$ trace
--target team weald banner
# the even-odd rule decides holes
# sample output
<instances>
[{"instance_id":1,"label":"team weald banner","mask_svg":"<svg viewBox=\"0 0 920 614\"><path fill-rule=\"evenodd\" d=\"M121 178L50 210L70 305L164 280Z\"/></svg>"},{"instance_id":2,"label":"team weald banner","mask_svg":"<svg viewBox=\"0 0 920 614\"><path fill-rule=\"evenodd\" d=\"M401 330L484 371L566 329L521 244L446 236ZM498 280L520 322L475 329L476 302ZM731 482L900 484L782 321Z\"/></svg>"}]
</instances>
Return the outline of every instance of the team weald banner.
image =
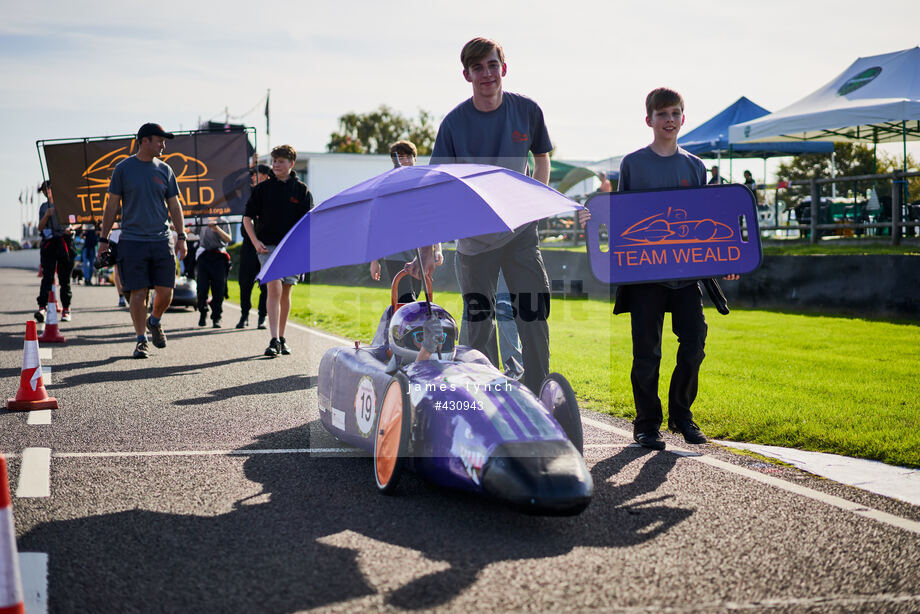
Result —
<instances>
[{"instance_id":1,"label":"team weald banner","mask_svg":"<svg viewBox=\"0 0 920 614\"><path fill-rule=\"evenodd\" d=\"M166 150L160 159L170 165L176 176L180 193L179 198L185 216L241 215L250 192L248 169L250 146L245 132L181 134L166 142ZM44 154L53 188L56 213L61 223L83 223L101 220L113 171L117 164L137 150L135 138L111 139L102 138L63 143L43 142Z\"/></svg>"},{"instance_id":2,"label":"team weald banner","mask_svg":"<svg viewBox=\"0 0 920 614\"><path fill-rule=\"evenodd\" d=\"M760 266L762 258L756 204L753 194L744 186L733 184L695 188L596 194L585 203L592 214L586 229L587 248L593 274L601 281L614 284L622 284L706 278L749 273ZM601 241L603 233L608 237L608 248L602 252Z\"/></svg>"}]
</instances>

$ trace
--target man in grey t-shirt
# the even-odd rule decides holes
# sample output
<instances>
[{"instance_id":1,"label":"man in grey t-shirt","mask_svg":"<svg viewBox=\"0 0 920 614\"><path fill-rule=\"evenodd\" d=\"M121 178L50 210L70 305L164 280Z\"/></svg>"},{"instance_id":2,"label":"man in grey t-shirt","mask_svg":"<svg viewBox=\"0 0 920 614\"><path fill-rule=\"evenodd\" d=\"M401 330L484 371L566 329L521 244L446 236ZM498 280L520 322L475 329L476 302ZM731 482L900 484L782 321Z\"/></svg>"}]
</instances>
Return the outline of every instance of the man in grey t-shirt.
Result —
<instances>
[{"instance_id":1,"label":"man in grey t-shirt","mask_svg":"<svg viewBox=\"0 0 920 614\"><path fill-rule=\"evenodd\" d=\"M469 344L484 353L494 365L499 366L495 329L496 290L499 271L503 272L513 299L524 364L523 382L536 394L549 371L549 337L547 319L550 308L549 283L539 247L536 221L508 232L495 233L462 239L458 242L459 274L464 301L464 327L469 327ZM474 163L500 166L526 174L529 151L535 156L534 179L548 183L550 167L549 152L553 149L540 107L532 100L523 96L502 91L502 79L507 71L502 48L493 40L477 38L468 42L460 53L464 77L472 86L473 96L452 110L441 123L431 157L431 163Z\"/></svg>"},{"instance_id":2,"label":"man in grey t-shirt","mask_svg":"<svg viewBox=\"0 0 920 614\"><path fill-rule=\"evenodd\" d=\"M159 320L172 301L176 264L169 228L170 218L178 233L177 244L180 260L186 256L184 220L178 196L179 192L175 174L166 163L157 158L165 152L165 141L174 137L157 124L149 123L142 125L136 136L138 150L136 154L120 162L115 168L109 186L103 219L100 256L108 250L108 236L121 207L121 234L118 245L118 268L123 290L130 293L130 311L137 337L134 358L147 358L150 353L145 329L150 332L154 346L164 348L167 342ZM155 292L152 314L146 319L148 288L154 288Z\"/></svg>"}]
</instances>

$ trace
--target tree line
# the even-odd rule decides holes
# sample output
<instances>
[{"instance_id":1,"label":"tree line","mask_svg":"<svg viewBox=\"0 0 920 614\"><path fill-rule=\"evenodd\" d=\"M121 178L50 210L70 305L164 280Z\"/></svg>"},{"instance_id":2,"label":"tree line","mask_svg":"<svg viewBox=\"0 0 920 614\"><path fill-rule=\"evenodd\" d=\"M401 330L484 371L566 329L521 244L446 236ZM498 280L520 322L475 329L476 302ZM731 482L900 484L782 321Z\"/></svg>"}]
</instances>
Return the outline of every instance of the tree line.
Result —
<instances>
[{"instance_id":1,"label":"tree line","mask_svg":"<svg viewBox=\"0 0 920 614\"><path fill-rule=\"evenodd\" d=\"M337 130L332 133L326 147L329 152L340 153L388 154L390 145L399 140L409 140L415 144L419 155L430 155L434 144L436 133L432 115L420 108L417 117L408 117L386 105L381 105L376 109L367 113L359 113L349 112L339 117Z\"/></svg>"}]
</instances>

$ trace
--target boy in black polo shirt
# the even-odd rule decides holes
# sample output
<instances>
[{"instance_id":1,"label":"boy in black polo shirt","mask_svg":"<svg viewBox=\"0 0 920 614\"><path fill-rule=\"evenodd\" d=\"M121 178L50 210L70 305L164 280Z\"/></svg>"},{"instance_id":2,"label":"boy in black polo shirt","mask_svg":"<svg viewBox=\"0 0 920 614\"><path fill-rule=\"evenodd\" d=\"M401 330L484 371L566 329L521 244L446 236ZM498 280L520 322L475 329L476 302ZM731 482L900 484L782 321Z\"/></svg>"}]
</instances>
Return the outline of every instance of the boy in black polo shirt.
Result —
<instances>
[{"instance_id":1,"label":"boy in black polo shirt","mask_svg":"<svg viewBox=\"0 0 920 614\"><path fill-rule=\"evenodd\" d=\"M313 199L305 184L298 180L293 170L297 152L289 145L280 145L271 151L273 176L254 187L245 209L243 225L255 248L262 266L288 232L313 206ZM268 291L267 308L271 341L264 353L270 357L290 354L291 350L284 337L285 329L291 306L290 297L292 288L298 281L298 276L291 276L267 282L266 286Z\"/></svg>"}]
</instances>

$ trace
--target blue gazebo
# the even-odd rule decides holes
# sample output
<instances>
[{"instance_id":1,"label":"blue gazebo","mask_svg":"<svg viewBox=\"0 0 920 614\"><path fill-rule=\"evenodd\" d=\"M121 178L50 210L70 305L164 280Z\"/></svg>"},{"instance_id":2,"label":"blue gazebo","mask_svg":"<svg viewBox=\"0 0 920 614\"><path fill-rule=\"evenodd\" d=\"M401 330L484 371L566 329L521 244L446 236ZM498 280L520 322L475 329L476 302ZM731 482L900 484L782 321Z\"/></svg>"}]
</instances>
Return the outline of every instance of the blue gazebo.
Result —
<instances>
[{"instance_id":1,"label":"blue gazebo","mask_svg":"<svg viewBox=\"0 0 920 614\"><path fill-rule=\"evenodd\" d=\"M724 156L730 158L762 158L766 166L766 159L772 157L808 154L833 153L834 149L833 143L828 141L786 141L743 143L730 143L729 138L729 126L763 117L771 113L767 110L743 96L731 105L679 139L678 144L687 151L703 158L720 158Z\"/></svg>"}]
</instances>

